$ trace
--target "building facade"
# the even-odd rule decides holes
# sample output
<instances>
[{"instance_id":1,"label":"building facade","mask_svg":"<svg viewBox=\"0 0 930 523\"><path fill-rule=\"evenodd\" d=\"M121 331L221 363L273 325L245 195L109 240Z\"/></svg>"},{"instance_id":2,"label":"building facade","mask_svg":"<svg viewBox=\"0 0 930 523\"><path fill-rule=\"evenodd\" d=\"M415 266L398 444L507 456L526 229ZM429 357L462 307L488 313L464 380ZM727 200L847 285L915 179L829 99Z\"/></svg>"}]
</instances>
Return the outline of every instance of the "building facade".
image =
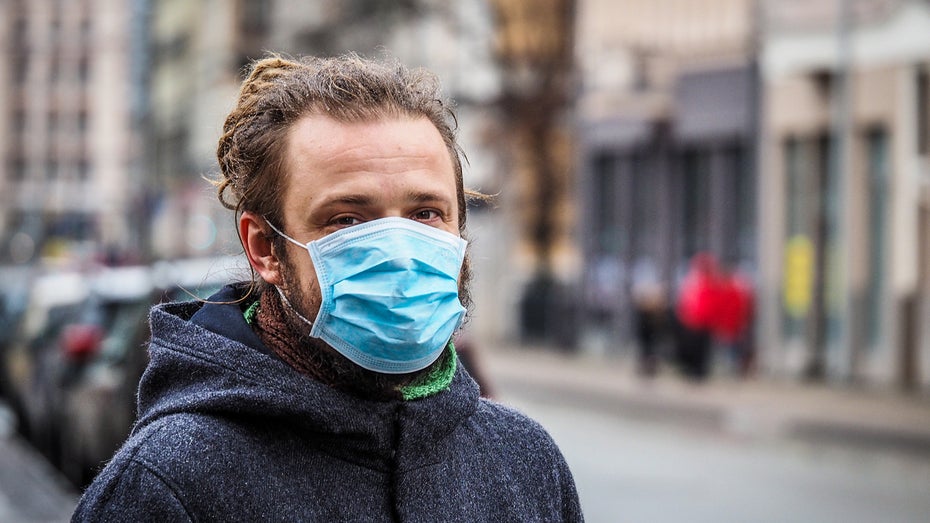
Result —
<instances>
[{"instance_id":1,"label":"building facade","mask_svg":"<svg viewBox=\"0 0 930 523\"><path fill-rule=\"evenodd\" d=\"M205 178L212 178L218 170L215 153L225 114L231 109L238 87L240 69L247 54L251 27L240 22L244 14L243 2L167 0L151 0L150 26L151 42L151 64L148 81L151 87L146 144L151 221L148 233L154 258L169 258L239 252L234 218L218 202Z\"/></svg>"},{"instance_id":2,"label":"building facade","mask_svg":"<svg viewBox=\"0 0 930 523\"><path fill-rule=\"evenodd\" d=\"M579 98L579 206L584 212L579 229L581 299L594 332L606 331L614 348L632 342L634 290L641 279L661 283L672 305L676 286L691 256L702 250L750 276L755 288L755 343L761 372L798 378L864 383L927 390L930 385L930 247L928 149L928 55L930 51L930 5L924 1L671 1L650 3L589 1L581 4L579 54L582 87Z\"/></svg>"},{"instance_id":3,"label":"building facade","mask_svg":"<svg viewBox=\"0 0 930 523\"><path fill-rule=\"evenodd\" d=\"M141 217L133 211L139 207L139 144L135 134L145 86L131 68L144 50L133 31L139 27L139 3L127 0L85 0L74 2L59 0L7 1L0 5L1 67L0 110L3 114L0 178L0 229L4 232L0 247L5 263L21 263L62 252L95 251L86 245L99 244L114 252L136 251L140 246L134 230Z\"/></svg>"},{"instance_id":4,"label":"building facade","mask_svg":"<svg viewBox=\"0 0 930 523\"><path fill-rule=\"evenodd\" d=\"M731 268L754 273L756 264L756 172L754 165L757 131L757 79L752 2L725 0L640 2L589 0L581 4L578 53L582 87L576 116L580 143L578 176L580 219L578 236L583 257L580 282L582 306L587 309L588 331L608 336L615 351L632 342L634 291L641 285L660 285L671 307L678 284L694 255L706 251Z\"/></svg>"},{"instance_id":5,"label":"building facade","mask_svg":"<svg viewBox=\"0 0 930 523\"><path fill-rule=\"evenodd\" d=\"M761 303L759 322L760 337L768 342L765 366L779 372L837 381L852 381L928 389L930 385L930 337L928 333L928 248L928 179L928 117L928 66L930 62L930 4L924 1L873 1L855 0L847 2L770 2L767 6L761 59L764 85L761 191L760 269Z\"/></svg>"}]
</instances>

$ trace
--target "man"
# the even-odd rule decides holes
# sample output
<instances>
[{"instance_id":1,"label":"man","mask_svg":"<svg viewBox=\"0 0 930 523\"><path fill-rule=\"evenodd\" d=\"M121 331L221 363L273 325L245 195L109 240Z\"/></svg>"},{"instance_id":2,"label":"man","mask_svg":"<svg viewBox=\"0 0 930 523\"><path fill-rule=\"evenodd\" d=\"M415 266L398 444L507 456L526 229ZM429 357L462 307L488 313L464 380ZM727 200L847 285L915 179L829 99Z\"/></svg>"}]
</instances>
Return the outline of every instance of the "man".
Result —
<instances>
[{"instance_id":1,"label":"man","mask_svg":"<svg viewBox=\"0 0 930 523\"><path fill-rule=\"evenodd\" d=\"M397 64L370 62L351 55L339 58L291 60L273 56L254 63L219 141L219 200L237 212L239 235L257 281L229 286L206 302L163 305L152 310L151 360L139 388L139 418L130 437L81 498L74 520L361 521L581 521L582 517L573 480L559 449L539 425L507 407L480 398L476 383L458 363L450 338L461 323L468 300L464 232L466 194L450 110L441 100L435 78L424 72L409 72Z\"/></svg>"}]
</instances>

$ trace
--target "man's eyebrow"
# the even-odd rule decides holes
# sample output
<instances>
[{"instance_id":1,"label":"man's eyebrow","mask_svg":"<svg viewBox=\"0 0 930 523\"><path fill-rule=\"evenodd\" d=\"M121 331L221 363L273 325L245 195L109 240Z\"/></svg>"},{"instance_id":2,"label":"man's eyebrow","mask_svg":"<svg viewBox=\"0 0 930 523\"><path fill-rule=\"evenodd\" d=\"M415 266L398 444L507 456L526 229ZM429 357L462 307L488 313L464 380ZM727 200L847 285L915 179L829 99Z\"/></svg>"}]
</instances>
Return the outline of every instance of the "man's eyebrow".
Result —
<instances>
[{"instance_id":1,"label":"man's eyebrow","mask_svg":"<svg viewBox=\"0 0 930 523\"><path fill-rule=\"evenodd\" d=\"M325 199L324 205L333 205L344 204L358 206L371 206L375 204L375 199L369 195L357 194L344 194Z\"/></svg>"},{"instance_id":2,"label":"man's eyebrow","mask_svg":"<svg viewBox=\"0 0 930 523\"><path fill-rule=\"evenodd\" d=\"M328 207L336 205L348 205L358 207L373 207L378 205L378 199L375 195L361 194L341 194L328 197L321 203L321 207ZM421 203L453 203L450 199L441 192L424 190L412 190L407 192L404 196L406 202Z\"/></svg>"},{"instance_id":3,"label":"man's eyebrow","mask_svg":"<svg viewBox=\"0 0 930 523\"><path fill-rule=\"evenodd\" d=\"M407 193L407 200L419 203L432 202L449 202L448 198L442 194L437 192L423 191L412 191Z\"/></svg>"}]
</instances>

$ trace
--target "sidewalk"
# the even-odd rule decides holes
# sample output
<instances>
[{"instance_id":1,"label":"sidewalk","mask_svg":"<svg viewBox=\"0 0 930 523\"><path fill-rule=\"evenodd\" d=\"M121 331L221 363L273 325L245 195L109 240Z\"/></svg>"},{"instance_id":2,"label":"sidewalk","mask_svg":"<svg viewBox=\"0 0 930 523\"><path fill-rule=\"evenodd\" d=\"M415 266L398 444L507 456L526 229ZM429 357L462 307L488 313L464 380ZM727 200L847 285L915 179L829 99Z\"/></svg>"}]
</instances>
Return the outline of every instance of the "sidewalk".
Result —
<instances>
[{"instance_id":1,"label":"sidewalk","mask_svg":"<svg viewBox=\"0 0 930 523\"><path fill-rule=\"evenodd\" d=\"M913 397L890 391L877 391L835 385L815 385L761 378L741 381L717 376L703 383L689 383L668 370L651 380L635 374L631 361L618 357L563 353L547 348L507 347L481 350L482 367L490 379L496 395L505 402L508 394L530 394L537 398L562 404L595 409L610 414L654 421L685 423L707 429L756 438L792 438L813 442L837 443L866 448L900 451L930 457L930 399Z\"/></svg>"},{"instance_id":2,"label":"sidewalk","mask_svg":"<svg viewBox=\"0 0 930 523\"><path fill-rule=\"evenodd\" d=\"M12 424L12 413L0 398L0 521L5 522L30 523L52 523L69 521L72 512L77 503L78 495L51 465L15 433Z\"/></svg>"}]
</instances>

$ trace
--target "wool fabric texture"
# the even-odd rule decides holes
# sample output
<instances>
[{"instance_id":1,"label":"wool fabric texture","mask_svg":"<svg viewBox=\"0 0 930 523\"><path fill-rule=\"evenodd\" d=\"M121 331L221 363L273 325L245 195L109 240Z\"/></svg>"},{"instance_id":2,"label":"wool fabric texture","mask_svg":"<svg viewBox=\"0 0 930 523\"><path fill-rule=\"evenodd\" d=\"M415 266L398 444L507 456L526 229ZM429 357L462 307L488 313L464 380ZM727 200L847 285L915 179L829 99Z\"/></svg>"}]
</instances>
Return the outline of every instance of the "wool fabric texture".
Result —
<instances>
[{"instance_id":1,"label":"wool fabric texture","mask_svg":"<svg viewBox=\"0 0 930 523\"><path fill-rule=\"evenodd\" d=\"M479 397L478 386L460 365L447 388L418 400L372 401L342 392L299 373L266 348L248 325L238 305L214 305L222 310L192 322L205 305L193 302L159 305L151 313L150 361L139 386L139 417L132 434L83 495L72 519L77 521L583 521L573 478L557 446L541 426L517 411Z\"/></svg>"}]
</instances>

